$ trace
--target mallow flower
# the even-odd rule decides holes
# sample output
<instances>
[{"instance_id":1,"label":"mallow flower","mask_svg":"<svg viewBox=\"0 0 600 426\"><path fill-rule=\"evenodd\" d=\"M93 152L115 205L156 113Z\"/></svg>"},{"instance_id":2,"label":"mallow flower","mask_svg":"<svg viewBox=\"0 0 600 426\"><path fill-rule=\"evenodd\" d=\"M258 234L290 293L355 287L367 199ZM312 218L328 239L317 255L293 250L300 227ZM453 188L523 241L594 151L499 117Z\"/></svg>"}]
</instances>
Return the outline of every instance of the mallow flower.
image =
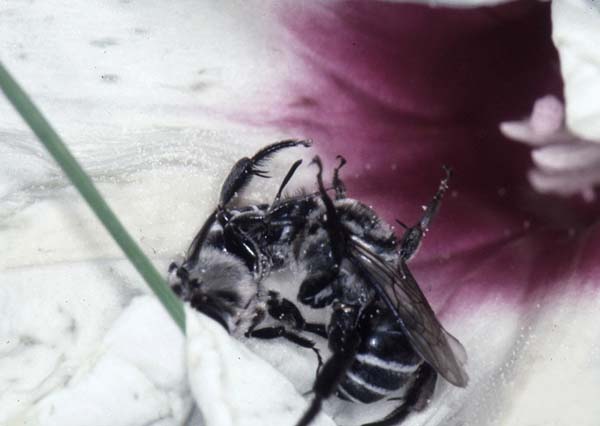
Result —
<instances>
[{"instance_id":1,"label":"mallow flower","mask_svg":"<svg viewBox=\"0 0 600 426\"><path fill-rule=\"evenodd\" d=\"M580 68L591 71L599 59L592 49L583 49L576 22L596 22L598 11L588 3L562 0L554 3L520 2L471 8L383 2L182 4L90 3L80 11L58 1L39 6L13 4L0 15L3 61L26 86L73 149L132 233L162 269L185 248L216 202L220 183L233 162L271 141L292 136L312 138L329 171L338 153L349 161L341 173L351 196L369 204L388 221L414 222L436 188L445 164L454 170L451 187L417 257L410 263L414 274L444 326L463 343L468 352L470 384L462 390L440 380L427 410L407 418L408 425L596 425L600 416L596 395L600 389L597 266L598 205L594 197L595 107L584 91L600 81L592 71L570 80ZM215 425L286 424L305 409L315 367L313 353L282 342L235 342L215 323L188 309L187 339L182 337L59 172L9 108L2 103L0 188L2 259L1 279L0 422L8 424ZM383 417L393 404L366 406L330 402L317 424L357 424ZM248 199L269 199L278 187L274 178L249 187ZM298 153L289 152L272 162L272 176L281 176ZM315 170L307 166L295 182L298 186L313 184ZM549 168L540 158L559 159L560 167ZM538 185L535 173L558 185ZM293 283L293 277L275 277L281 286ZM26 31L33 37L27 43L16 36ZM584 33L592 37L596 27L587 25Z\"/></svg>"}]
</instances>

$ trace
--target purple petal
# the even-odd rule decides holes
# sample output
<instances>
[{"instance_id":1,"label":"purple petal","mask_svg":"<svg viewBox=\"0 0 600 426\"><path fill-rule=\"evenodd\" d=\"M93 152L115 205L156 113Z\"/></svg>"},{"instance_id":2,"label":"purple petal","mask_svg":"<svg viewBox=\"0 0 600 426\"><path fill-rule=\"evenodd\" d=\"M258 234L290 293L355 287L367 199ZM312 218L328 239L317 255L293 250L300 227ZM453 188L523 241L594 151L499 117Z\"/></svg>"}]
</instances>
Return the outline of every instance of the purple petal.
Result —
<instances>
[{"instance_id":1,"label":"purple petal","mask_svg":"<svg viewBox=\"0 0 600 426\"><path fill-rule=\"evenodd\" d=\"M409 223L417 220L421 206L432 196L445 164L456 170L451 189L416 261L421 282L444 282L427 296L439 303L450 297L462 306L474 298L500 295L514 301L530 300L535 293L557 288L561 274L577 272L572 263L598 214L598 206L576 201L538 195L528 183L529 150L504 138L498 130L498 123L527 115L536 99L551 92L559 96L562 88L556 51L551 43L549 5L544 3L517 2L499 6L471 9L432 8L420 5L389 3L346 2L281 9L281 16L294 38L294 48L304 63L290 86L290 101L278 123L285 128L300 131L316 140L317 148L329 158L341 153L349 160L343 175L351 196L374 206L389 222L397 218Z\"/></svg>"},{"instance_id":2,"label":"purple petal","mask_svg":"<svg viewBox=\"0 0 600 426\"><path fill-rule=\"evenodd\" d=\"M409 424L480 425L566 424L597 425L600 414L594 397L599 387L597 337L598 288L599 206L574 197L568 199L537 193L526 177L531 166L530 147L509 140L501 135L498 124L527 116L536 99L549 94L561 98L562 85L556 51L551 41L550 4L538 2L518 2L486 8L456 9L407 4L355 1L282 7L279 13L293 39L292 47L302 63L289 79L287 103L272 109L280 115L274 122L291 133L312 137L332 166L335 154L343 154L349 162L342 174L351 196L370 204L391 223L396 217L410 224L418 219L421 205L429 201L442 175L442 164L455 169L451 190L413 266L417 280L445 325L458 337L468 350L470 385L462 391L440 383L429 410L413 417ZM559 118L550 111L539 111L544 118L531 128L534 133L551 132Z\"/></svg>"}]
</instances>

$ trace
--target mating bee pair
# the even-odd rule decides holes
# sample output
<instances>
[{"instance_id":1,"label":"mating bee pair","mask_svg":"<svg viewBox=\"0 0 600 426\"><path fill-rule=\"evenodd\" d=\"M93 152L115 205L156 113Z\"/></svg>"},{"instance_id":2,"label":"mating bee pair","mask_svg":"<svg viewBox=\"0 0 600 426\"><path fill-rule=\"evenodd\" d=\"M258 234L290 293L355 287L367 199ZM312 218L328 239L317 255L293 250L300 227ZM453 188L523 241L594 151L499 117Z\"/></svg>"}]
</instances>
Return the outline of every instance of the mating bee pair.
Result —
<instances>
[{"instance_id":1,"label":"mating bee pair","mask_svg":"<svg viewBox=\"0 0 600 426\"><path fill-rule=\"evenodd\" d=\"M333 175L333 199L323 183L321 160L316 156L318 191L282 199L283 190L301 163L297 160L286 175L272 203L231 208L231 200L249 184L253 176L267 177L266 162L276 151L297 146L311 146L309 141L287 140L267 146L250 158L243 158L235 164L221 188L219 203L194 239L182 264L170 266L170 285L180 297L224 326L231 334L266 339L283 338L317 353L320 368L313 387L314 398L297 426L307 426L321 410L322 401L334 394L349 401L369 403L393 396L402 400L401 404L383 419L369 424L380 426L399 423L411 412L423 409L433 392L438 374L454 385L464 387L469 380L465 370L466 352L458 341L443 329L406 264L417 250L427 229L438 210L450 176L449 169L419 222L411 227L401 224L406 230L401 238L396 237L391 227L379 218L373 210L356 200L347 197L339 172L345 162L342 157ZM299 288L297 298L300 303L315 309L331 307L331 317L327 324L307 323L293 302L279 297L277 293L264 291L262 281L271 271L288 267L294 261L308 271ZM312 341L300 332L311 333L326 339L332 356L323 363ZM277 326L260 328L265 304L269 315L279 322Z\"/></svg>"}]
</instances>

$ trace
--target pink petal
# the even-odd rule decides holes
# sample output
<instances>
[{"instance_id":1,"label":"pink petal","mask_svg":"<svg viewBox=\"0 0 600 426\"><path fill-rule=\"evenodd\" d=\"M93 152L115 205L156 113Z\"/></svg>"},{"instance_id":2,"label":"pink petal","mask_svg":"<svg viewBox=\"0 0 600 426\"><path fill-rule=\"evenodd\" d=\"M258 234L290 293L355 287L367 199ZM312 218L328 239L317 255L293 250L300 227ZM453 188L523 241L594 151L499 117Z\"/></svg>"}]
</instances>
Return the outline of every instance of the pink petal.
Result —
<instances>
[{"instance_id":1,"label":"pink petal","mask_svg":"<svg viewBox=\"0 0 600 426\"><path fill-rule=\"evenodd\" d=\"M374 206L388 221L414 222L438 185L444 163L453 167L456 173L447 198L413 266L415 274L437 313L468 349L471 383L464 392L441 384L429 410L413 419L413 424L495 424L524 425L567 424L576 417L576 424L595 425L599 417L593 399L576 395L598 392L598 377L590 378L586 370L598 362L596 321L590 321L598 309L598 205L539 194L527 181L527 171L531 164L529 148L505 139L498 130L499 123L528 115L535 100L550 93L560 98L561 82L556 51L552 45L548 3L518 2L494 7L470 9L432 8L420 5L391 3L343 2L282 9L281 15L294 39L293 47L303 63L289 80L289 103L278 106L277 124L291 132L314 137L318 149L332 160L335 154L343 154L349 161L342 173L351 196ZM559 111L542 106L530 128L532 134L550 135L561 119Z\"/></svg>"}]
</instances>

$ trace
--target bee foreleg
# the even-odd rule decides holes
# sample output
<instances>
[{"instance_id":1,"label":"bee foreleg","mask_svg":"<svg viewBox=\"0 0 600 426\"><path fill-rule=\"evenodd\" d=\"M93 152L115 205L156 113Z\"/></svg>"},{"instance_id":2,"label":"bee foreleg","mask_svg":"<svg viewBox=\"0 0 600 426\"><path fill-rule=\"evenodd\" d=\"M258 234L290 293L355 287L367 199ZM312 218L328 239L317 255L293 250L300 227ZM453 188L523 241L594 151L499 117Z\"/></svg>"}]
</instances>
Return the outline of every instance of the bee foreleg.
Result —
<instances>
[{"instance_id":1,"label":"bee foreleg","mask_svg":"<svg viewBox=\"0 0 600 426\"><path fill-rule=\"evenodd\" d=\"M311 145L311 142L306 140L285 140L270 145L260 150L251 158L245 157L241 159L234 165L226 179L221 189L219 205L220 208L225 208L229 201L248 184L253 176L268 178L267 170L261 168L269 157L279 150L300 145L307 147Z\"/></svg>"},{"instance_id":2,"label":"bee foreleg","mask_svg":"<svg viewBox=\"0 0 600 426\"><path fill-rule=\"evenodd\" d=\"M333 185L336 195L336 199L341 199L346 198L346 187L342 181L339 177L339 170L347 163L344 157L340 155L336 157L340 162L334 170L333 181Z\"/></svg>"},{"instance_id":3,"label":"bee foreleg","mask_svg":"<svg viewBox=\"0 0 600 426\"><path fill-rule=\"evenodd\" d=\"M277 326L273 327L267 327L246 332L245 336L259 339L270 340L279 338L283 338L299 346L313 350L317 357L318 364L317 373L319 372L323 364L322 358L319 351L316 347L314 342L308 339L287 330L282 326Z\"/></svg>"},{"instance_id":4,"label":"bee foreleg","mask_svg":"<svg viewBox=\"0 0 600 426\"><path fill-rule=\"evenodd\" d=\"M327 337L326 328L324 324L314 323L310 323L305 320L297 306L289 300L284 298L281 298L277 292L271 291L269 293L269 299L267 302L268 312L271 317L283 323L291 325L295 330L310 332L326 339Z\"/></svg>"}]
</instances>

